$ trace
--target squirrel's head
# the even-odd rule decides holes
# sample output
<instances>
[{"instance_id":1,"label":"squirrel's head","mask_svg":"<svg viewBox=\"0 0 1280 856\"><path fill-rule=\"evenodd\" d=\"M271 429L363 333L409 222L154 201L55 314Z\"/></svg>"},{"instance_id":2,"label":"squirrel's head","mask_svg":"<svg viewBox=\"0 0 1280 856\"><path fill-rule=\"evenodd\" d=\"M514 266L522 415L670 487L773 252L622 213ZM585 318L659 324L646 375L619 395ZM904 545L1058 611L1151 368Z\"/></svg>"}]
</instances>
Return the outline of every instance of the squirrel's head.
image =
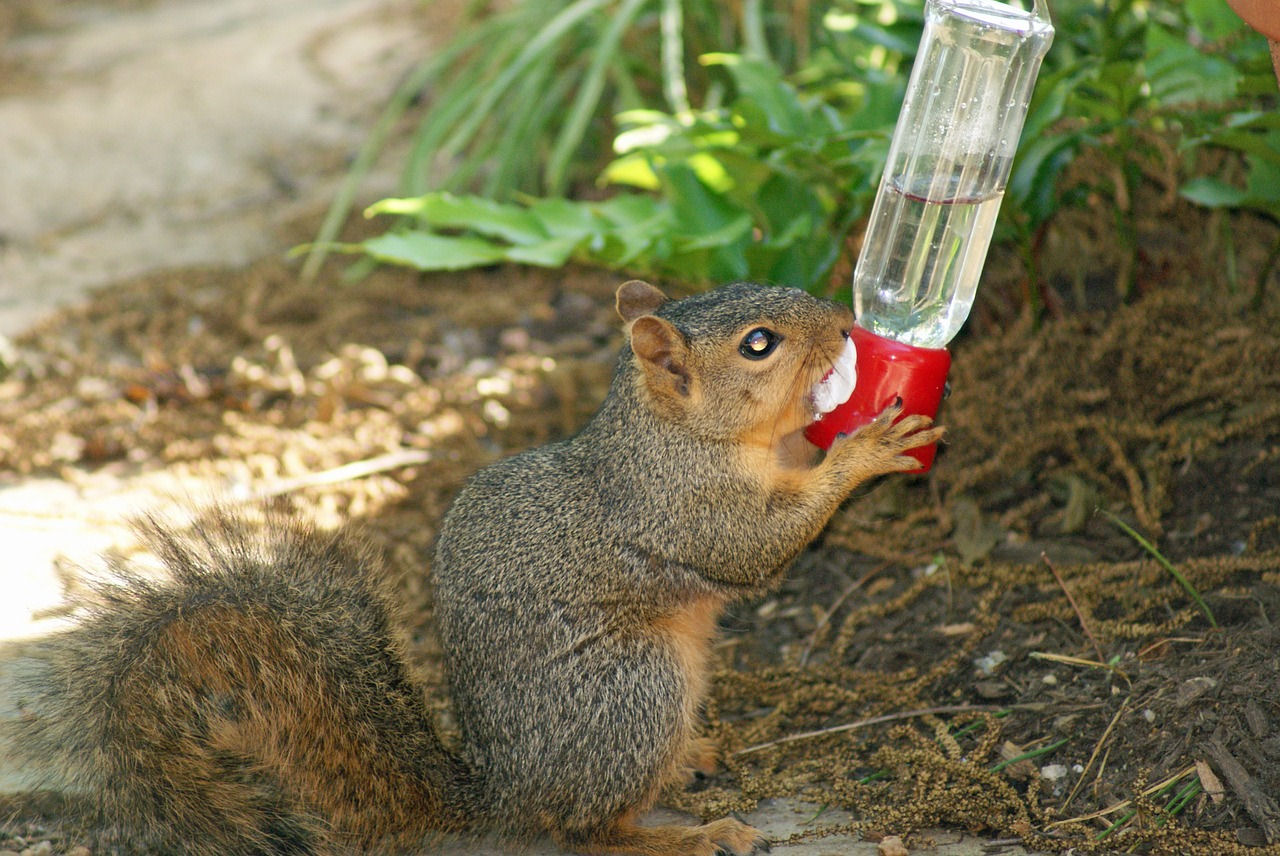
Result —
<instances>
[{"instance_id":1,"label":"squirrel's head","mask_svg":"<svg viewBox=\"0 0 1280 856\"><path fill-rule=\"evenodd\" d=\"M736 283L680 300L669 300L660 290L642 281L629 281L617 290L617 309L626 325L639 383L655 411L706 439L727 440L772 451L797 440L802 430L814 419L813 388L833 366L844 346L854 319L848 308L797 289Z\"/></svg>"}]
</instances>

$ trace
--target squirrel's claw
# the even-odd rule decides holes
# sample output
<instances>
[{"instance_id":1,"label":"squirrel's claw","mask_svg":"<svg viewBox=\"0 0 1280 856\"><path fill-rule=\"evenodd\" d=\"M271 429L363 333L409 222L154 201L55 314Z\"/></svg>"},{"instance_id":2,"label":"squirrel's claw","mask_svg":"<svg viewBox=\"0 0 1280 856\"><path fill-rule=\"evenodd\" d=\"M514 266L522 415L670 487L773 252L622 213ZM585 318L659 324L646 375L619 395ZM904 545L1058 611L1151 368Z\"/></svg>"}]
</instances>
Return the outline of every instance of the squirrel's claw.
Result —
<instances>
[{"instance_id":1,"label":"squirrel's claw","mask_svg":"<svg viewBox=\"0 0 1280 856\"><path fill-rule=\"evenodd\" d=\"M766 838L757 830L750 826L748 822L737 810L729 813L730 818L737 821L745 827L756 833L757 837L753 843L752 841L753 849L749 852L752 854L767 853L771 852L772 846L771 842ZM740 856L734 850L722 848L717 852L717 856Z\"/></svg>"}]
</instances>

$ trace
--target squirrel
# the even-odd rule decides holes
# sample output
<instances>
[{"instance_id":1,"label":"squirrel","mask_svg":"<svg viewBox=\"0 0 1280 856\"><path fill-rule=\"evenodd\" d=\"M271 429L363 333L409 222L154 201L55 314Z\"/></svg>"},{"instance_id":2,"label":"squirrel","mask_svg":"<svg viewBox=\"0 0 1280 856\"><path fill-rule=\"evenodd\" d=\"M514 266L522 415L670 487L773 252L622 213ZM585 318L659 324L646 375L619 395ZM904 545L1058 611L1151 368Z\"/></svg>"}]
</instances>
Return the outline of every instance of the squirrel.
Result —
<instances>
[{"instance_id":1,"label":"squirrel","mask_svg":"<svg viewBox=\"0 0 1280 856\"><path fill-rule=\"evenodd\" d=\"M714 767L715 747L698 733L719 616L729 603L768 591L859 482L919 466L904 451L939 440L942 429L891 404L875 421L821 451L802 434L815 417L813 391L843 350L854 318L848 308L794 289L738 283L675 301L642 281L620 286L615 303L628 333L606 399L578 435L504 459L475 473L444 516L431 569L438 630L459 739L450 746L436 733L424 694L409 672L376 551L355 536L277 519L253 528L232 512L216 512L184 532L143 520L138 529L168 571L162 582L131 574L104 587L77 626L45 644L46 667L28 699L29 710L7 727L10 752L57 768L54 792L85 795L88 835L148 852L210 854L400 852L443 834L488 835L524 842L545 834L575 853L650 856L745 855L768 845L761 832L732 817L696 826L641 826L636 822L666 788Z\"/></svg>"}]
</instances>

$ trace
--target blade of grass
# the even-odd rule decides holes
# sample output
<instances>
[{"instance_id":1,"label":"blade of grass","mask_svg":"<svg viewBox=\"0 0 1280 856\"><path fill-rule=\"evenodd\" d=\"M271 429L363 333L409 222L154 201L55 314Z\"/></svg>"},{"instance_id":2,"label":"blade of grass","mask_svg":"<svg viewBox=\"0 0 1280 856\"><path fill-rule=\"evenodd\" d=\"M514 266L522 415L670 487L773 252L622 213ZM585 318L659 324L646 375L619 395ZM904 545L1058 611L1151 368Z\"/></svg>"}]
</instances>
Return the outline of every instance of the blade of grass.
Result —
<instances>
[{"instance_id":1,"label":"blade of grass","mask_svg":"<svg viewBox=\"0 0 1280 856\"><path fill-rule=\"evenodd\" d=\"M1105 509L1098 510L1134 540L1156 560L1181 586L1201 610L1213 628L1219 627L1212 612L1199 593L1186 577L1147 540L1131 527L1118 517Z\"/></svg>"},{"instance_id":2,"label":"blade of grass","mask_svg":"<svg viewBox=\"0 0 1280 856\"><path fill-rule=\"evenodd\" d=\"M1082 823L1092 820L1106 817L1129 807L1132 803L1132 799L1126 799L1103 809L1084 815L1072 818L1068 818L1048 823L1046 828ZM1141 796L1147 796L1161 792L1188 775L1195 774L1195 765L1189 765L1188 767L1147 788L1141 792Z\"/></svg>"},{"instance_id":3,"label":"blade of grass","mask_svg":"<svg viewBox=\"0 0 1280 856\"><path fill-rule=\"evenodd\" d=\"M343 180L307 253L300 275L304 282L313 279L328 254L328 247L336 238L350 214L359 186L382 150L392 130L421 91L460 55L478 41L484 28L476 28L471 34L462 36L449 48L418 65L397 88L376 121Z\"/></svg>"},{"instance_id":4,"label":"blade of grass","mask_svg":"<svg viewBox=\"0 0 1280 856\"><path fill-rule=\"evenodd\" d=\"M464 64L456 77L440 88L433 97L430 109L426 111L413 136L413 143L402 171L400 193L406 196L419 195L431 189L441 189L429 177L433 158L448 134L452 131L463 116L471 112L492 78L492 61L488 66L477 63ZM496 33L487 50L497 62L503 62L517 51L522 41L500 30Z\"/></svg>"},{"instance_id":5,"label":"blade of grass","mask_svg":"<svg viewBox=\"0 0 1280 856\"><path fill-rule=\"evenodd\" d=\"M692 112L684 72L683 39L683 17L682 0L663 0L662 9L660 16L662 70L663 88L670 110L678 117L687 116Z\"/></svg>"},{"instance_id":6,"label":"blade of grass","mask_svg":"<svg viewBox=\"0 0 1280 856\"><path fill-rule=\"evenodd\" d=\"M1203 791L1202 786L1198 779L1194 779L1189 783L1164 807L1169 816L1174 816L1184 809L1188 803ZM1156 820L1156 826L1161 826L1167 821L1168 817L1161 817Z\"/></svg>"},{"instance_id":7,"label":"blade of grass","mask_svg":"<svg viewBox=\"0 0 1280 856\"><path fill-rule=\"evenodd\" d=\"M555 56L548 55L532 66L514 94L514 100L528 107L513 113L486 160L493 167L481 189L481 194L494 199L509 198L511 190L519 190L520 177L535 175L540 149L530 143L545 136L545 130L559 113L561 104L573 82L572 77L557 72L557 65Z\"/></svg>"},{"instance_id":8,"label":"blade of grass","mask_svg":"<svg viewBox=\"0 0 1280 856\"><path fill-rule=\"evenodd\" d=\"M1022 753L1011 758L1000 761L993 765L989 768L991 772L999 772L1005 768L1021 761L1039 757L1050 753L1060 747L1069 742L1069 738L1064 737L1052 743L1042 747Z\"/></svg>"},{"instance_id":9,"label":"blade of grass","mask_svg":"<svg viewBox=\"0 0 1280 856\"><path fill-rule=\"evenodd\" d=\"M518 78L539 55L548 50L586 16L607 5L610 0L577 0L560 11L527 42L523 48L482 93L473 110L445 141L441 147L441 152L450 157L463 149L473 137L478 127L491 116L500 99ZM541 4L521 4L535 10L541 8Z\"/></svg>"},{"instance_id":10,"label":"blade of grass","mask_svg":"<svg viewBox=\"0 0 1280 856\"><path fill-rule=\"evenodd\" d=\"M769 59L769 52L763 17L761 0L744 0L742 7L742 30L744 49L744 53L753 58L765 60Z\"/></svg>"},{"instance_id":11,"label":"blade of grass","mask_svg":"<svg viewBox=\"0 0 1280 856\"><path fill-rule=\"evenodd\" d=\"M1187 800L1194 796L1200 786L1198 780L1194 780L1177 793L1166 803L1165 810L1166 814L1155 819L1155 826L1162 826L1167 820L1169 816L1182 808ZM1102 841L1132 820L1137 813L1136 809L1131 809L1097 835L1095 840ZM1157 795L1173 787L1176 783L1176 779L1171 781L1166 779L1166 785L1153 793ZM1179 804L1178 808L1171 810L1175 803Z\"/></svg>"},{"instance_id":12,"label":"blade of grass","mask_svg":"<svg viewBox=\"0 0 1280 856\"><path fill-rule=\"evenodd\" d=\"M626 0L613 14L610 23L592 50L590 63L585 74L579 84L577 94L553 146L544 171L546 192L554 196L563 195L569 161L581 142L587 127L598 106L611 60L616 55L623 33L632 23L649 0Z\"/></svg>"}]
</instances>

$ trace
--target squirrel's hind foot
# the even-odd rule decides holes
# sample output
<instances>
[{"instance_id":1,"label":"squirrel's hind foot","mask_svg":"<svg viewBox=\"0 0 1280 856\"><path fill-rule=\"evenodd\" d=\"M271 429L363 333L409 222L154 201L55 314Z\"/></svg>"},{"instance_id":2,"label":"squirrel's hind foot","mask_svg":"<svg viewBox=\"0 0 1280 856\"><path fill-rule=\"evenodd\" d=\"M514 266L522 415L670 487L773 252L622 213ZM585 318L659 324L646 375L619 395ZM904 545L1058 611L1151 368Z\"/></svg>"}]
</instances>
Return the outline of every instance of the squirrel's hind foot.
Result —
<instances>
[{"instance_id":1,"label":"squirrel's hind foot","mask_svg":"<svg viewBox=\"0 0 1280 856\"><path fill-rule=\"evenodd\" d=\"M769 843L760 831L736 819L726 818L695 827L667 826L641 827L636 824L633 817L625 816L606 828L580 837L576 835L560 835L561 843L584 856L748 856L769 851Z\"/></svg>"}]
</instances>

